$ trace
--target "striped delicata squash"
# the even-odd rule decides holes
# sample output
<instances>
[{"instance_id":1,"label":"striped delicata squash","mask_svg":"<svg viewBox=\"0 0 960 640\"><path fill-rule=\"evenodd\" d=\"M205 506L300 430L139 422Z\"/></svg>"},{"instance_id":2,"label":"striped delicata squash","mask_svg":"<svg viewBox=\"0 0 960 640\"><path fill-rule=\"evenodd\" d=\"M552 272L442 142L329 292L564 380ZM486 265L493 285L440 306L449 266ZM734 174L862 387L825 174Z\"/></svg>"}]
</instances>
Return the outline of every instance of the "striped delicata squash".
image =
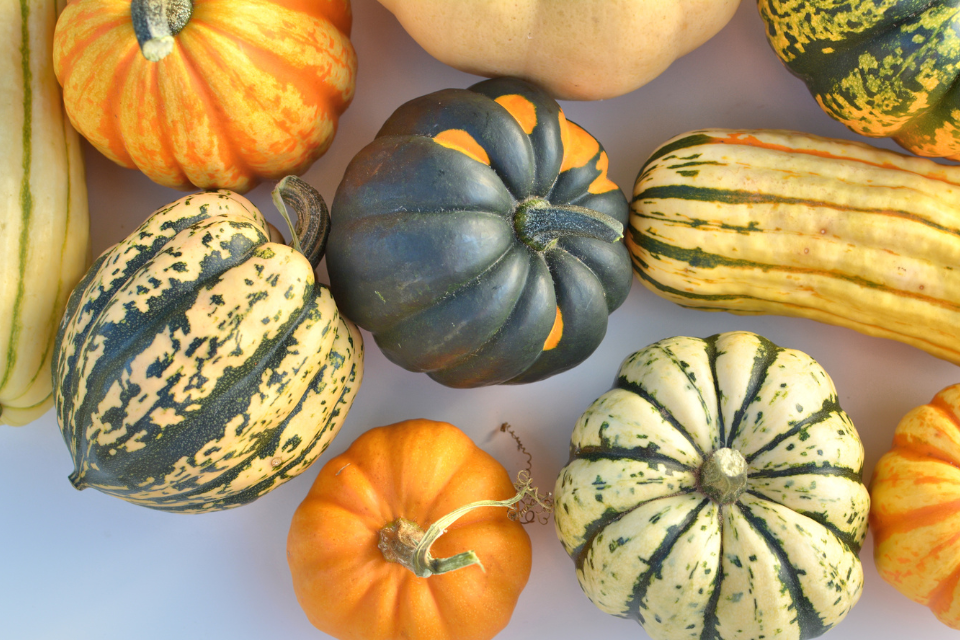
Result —
<instances>
[{"instance_id":1,"label":"striped delicata squash","mask_svg":"<svg viewBox=\"0 0 960 640\"><path fill-rule=\"evenodd\" d=\"M268 226L259 211L243 197L225 190L189 195L154 213L133 234L101 255L72 294L57 339L54 357L57 385L55 398L61 429L76 466L70 480L79 490L90 486L137 504L167 511L196 512L224 509L247 503L306 469L337 434L362 380L362 338L354 326L340 316L328 288L314 281L314 268L322 256L330 220L320 195L302 180L292 177L282 180L273 197L286 218L285 203L298 211L294 248L270 241Z\"/></svg>"},{"instance_id":2,"label":"striped delicata squash","mask_svg":"<svg viewBox=\"0 0 960 640\"><path fill-rule=\"evenodd\" d=\"M864 452L856 430L838 403L835 388L827 373L807 354L779 347L752 333L732 332L704 339L680 337L663 340L631 355L622 364L614 388L595 401L579 419L572 436L570 461L560 472L555 491L555 522L560 541L575 562L578 580L587 596L604 612L638 620L653 640L792 638L816 638L840 621L859 599L864 578L858 554L867 529L869 495L862 481Z\"/></svg>"},{"instance_id":3,"label":"striped delicata squash","mask_svg":"<svg viewBox=\"0 0 960 640\"><path fill-rule=\"evenodd\" d=\"M680 135L655 150L637 177L627 240L637 276L649 289L683 306L743 314L774 314L804 317L911 344L947 361L960 364L960 173L960 169L853 142L783 131L699 130Z\"/></svg>"},{"instance_id":4,"label":"striped delicata squash","mask_svg":"<svg viewBox=\"0 0 960 640\"><path fill-rule=\"evenodd\" d=\"M31 422L52 407L51 356L56 329L69 294L89 264L89 222L82 152L77 134L66 120L51 57L54 26L64 1L47 0L35 2L4 2L2 8L0 47L0 76L5 84L0 102L0 199L0 412L0 424L21 425Z\"/></svg>"}]
</instances>

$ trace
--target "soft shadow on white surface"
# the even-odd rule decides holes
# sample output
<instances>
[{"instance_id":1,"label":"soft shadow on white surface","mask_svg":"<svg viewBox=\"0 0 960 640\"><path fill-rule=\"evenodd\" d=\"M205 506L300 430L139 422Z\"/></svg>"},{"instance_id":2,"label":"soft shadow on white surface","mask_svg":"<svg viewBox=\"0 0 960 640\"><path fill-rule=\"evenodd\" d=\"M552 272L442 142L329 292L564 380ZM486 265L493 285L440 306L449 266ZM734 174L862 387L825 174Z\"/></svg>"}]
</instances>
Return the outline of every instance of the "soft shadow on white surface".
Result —
<instances>
[{"instance_id":1,"label":"soft shadow on white surface","mask_svg":"<svg viewBox=\"0 0 960 640\"><path fill-rule=\"evenodd\" d=\"M531 386L451 390L388 363L366 332L366 377L342 431L312 469L254 503L233 511L195 516L173 515L136 507L92 490L77 492L66 479L72 468L52 412L25 429L0 428L0 473L8 486L1 496L0 637L16 640L168 640L172 638L321 638L302 613L293 594L285 557L285 540L291 516L322 465L368 428L418 416L457 424L509 469L521 469L527 461L498 425L510 421L533 457L533 473L541 487L550 487L567 458L569 435L579 414L612 384L618 365L630 352L673 334L703 336L736 329L758 332L781 346L802 349L817 359L834 378L841 402L858 428L867 451L866 478L888 446L899 417L946 385L960 381L956 367L907 346L804 320L769 317L747 318L682 309L653 295L636 282L626 303L612 315L606 340L583 365ZM564 102L565 114L599 138L610 155L610 174L629 197L638 170L652 149L676 133L708 126L797 129L828 136L862 140L822 113L801 82L786 72L767 45L755 4L745 0L732 22L714 39L679 61L653 82L626 96L595 103ZM331 149L304 176L330 203L346 165L401 102L442 88L468 86L480 79L451 69L427 56L375 0L355 0L353 37L360 63L357 93ZM602 614L583 595L551 524L529 526L534 546L533 576L502 639L557 638L646 638L639 625ZM86 146L95 255L131 232L149 213L183 194L155 185L139 173L117 167ZM867 579L864 596L845 621L827 635L833 640L919 638L945 640L957 635L880 580L873 566L871 537L861 553ZM248 195L276 226L286 229L270 200L267 183ZM897 149L890 141L872 141L876 146Z\"/></svg>"}]
</instances>

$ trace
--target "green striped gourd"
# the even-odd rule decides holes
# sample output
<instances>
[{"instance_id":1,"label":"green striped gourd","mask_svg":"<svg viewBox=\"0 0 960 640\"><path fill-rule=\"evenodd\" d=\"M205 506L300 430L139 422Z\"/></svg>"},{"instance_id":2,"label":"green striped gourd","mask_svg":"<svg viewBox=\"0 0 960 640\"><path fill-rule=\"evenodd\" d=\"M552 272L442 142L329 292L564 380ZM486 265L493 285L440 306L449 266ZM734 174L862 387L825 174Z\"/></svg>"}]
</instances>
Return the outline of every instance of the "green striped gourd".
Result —
<instances>
[{"instance_id":1,"label":"green striped gourd","mask_svg":"<svg viewBox=\"0 0 960 640\"><path fill-rule=\"evenodd\" d=\"M642 169L635 184L627 243L632 255L635 273L649 289L683 306L743 314L774 314L809 318L910 344L960 365L960 270L960 169L856 143L782 131L701 130L680 135L655 150Z\"/></svg>"},{"instance_id":2,"label":"green striped gourd","mask_svg":"<svg viewBox=\"0 0 960 640\"><path fill-rule=\"evenodd\" d=\"M362 339L356 328L339 314L328 288L314 281L314 268L322 256L330 220L319 194L301 180L289 176L279 184L273 198L286 218L286 205L299 214L292 248L270 240L268 226L259 211L241 195L225 190L189 195L155 212L133 234L101 255L72 294L57 339L54 359L57 374L56 403L61 430L76 467L69 480L79 489L91 487L140 505L168 511L203 512L246 504L306 469L338 432L362 380Z\"/></svg>"},{"instance_id":3,"label":"green striped gourd","mask_svg":"<svg viewBox=\"0 0 960 640\"><path fill-rule=\"evenodd\" d=\"M925 156L942 156L960 160L960 122L956 87L960 73L960 8L954 0L858 0L854 2L831 0L758 0L758 10L765 23L768 41L787 69L805 82L823 111L859 134L875 137L890 137L910 151Z\"/></svg>"},{"instance_id":4,"label":"green striped gourd","mask_svg":"<svg viewBox=\"0 0 960 640\"><path fill-rule=\"evenodd\" d=\"M559 538L575 564L577 577L586 595L604 612L638 620L653 640L785 638L793 640L817 637L839 622L858 601L864 579L858 553L867 529L869 495L862 481L863 448L853 424L838 405L836 391L827 373L809 356L743 331L703 338L677 337L660 341L629 356L621 366L614 388L595 401L578 420L572 436L570 462L562 469L555 487L555 522Z\"/></svg>"},{"instance_id":5,"label":"green striped gourd","mask_svg":"<svg viewBox=\"0 0 960 640\"><path fill-rule=\"evenodd\" d=\"M82 276L90 261L89 222L82 151L77 135L64 116L59 86L53 72L51 55L53 30L64 0L4 2L0 19L0 76L4 83L4 96L0 103L0 224L0 424L25 425L46 412L52 405L51 358L55 332L71 289Z\"/></svg>"}]
</instances>

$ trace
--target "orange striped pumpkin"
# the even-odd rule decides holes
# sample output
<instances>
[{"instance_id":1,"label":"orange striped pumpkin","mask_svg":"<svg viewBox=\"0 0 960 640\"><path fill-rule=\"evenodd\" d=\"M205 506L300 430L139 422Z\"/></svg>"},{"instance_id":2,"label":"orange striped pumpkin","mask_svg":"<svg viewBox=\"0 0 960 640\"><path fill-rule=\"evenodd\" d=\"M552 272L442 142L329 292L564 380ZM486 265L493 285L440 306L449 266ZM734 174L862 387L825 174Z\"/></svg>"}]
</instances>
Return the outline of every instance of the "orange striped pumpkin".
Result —
<instances>
[{"instance_id":1,"label":"orange striped pumpkin","mask_svg":"<svg viewBox=\"0 0 960 640\"><path fill-rule=\"evenodd\" d=\"M960 629L960 476L960 383L940 391L930 403L913 409L901 421L895 431L892 449L877 462L871 484L871 501L870 524L874 537L874 557L879 574L904 595L930 608L939 620L952 628Z\"/></svg>"},{"instance_id":2,"label":"orange striped pumpkin","mask_svg":"<svg viewBox=\"0 0 960 640\"><path fill-rule=\"evenodd\" d=\"M54 41L54 66L63 90L67 114L77 130L105 155L122 166L140 169L155 182L178 189L225 188L244 193L263 179L278 179L287 174L304 172L332 143L339 117L353 98L357 60L349 38L352 16L349 0L246 0L242 2L194 0L72 0L58 21Z\"/></svg>"}]
</instances>

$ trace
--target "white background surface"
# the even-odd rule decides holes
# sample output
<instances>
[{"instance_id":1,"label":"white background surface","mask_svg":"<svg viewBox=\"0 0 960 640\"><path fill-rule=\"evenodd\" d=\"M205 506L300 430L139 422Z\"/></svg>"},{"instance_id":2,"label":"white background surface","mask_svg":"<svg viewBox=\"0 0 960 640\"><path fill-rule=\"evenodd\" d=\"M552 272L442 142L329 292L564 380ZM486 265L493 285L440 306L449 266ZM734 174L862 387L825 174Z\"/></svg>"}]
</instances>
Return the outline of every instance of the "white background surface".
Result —
<instances>
[{"instance_id":1,"label":"white background surface","mask_svg":"<svg viewBox=\"0 0 960 640\"><path fill-rule=\"evenodd\" d=\"M0 429L0 639L153 640L211 638L294 640L325 637L310 625L295 599L285 558L285 541L291 517L321 466L368 428L416 417L453 422L513 471L526 464L509 437L496 431L503 421L512 423L533 456L533 474L541 487L551 487L567 456L569 437L578 415L612 384L618 365L628 354L656 340L675 335L705 336L734 329L756 331L782 346L801 349L816 358L833 377L842 403L858 428L867 452L865 479L889 446L896 423L910 408L928 401L940 388L960 381L958 368L910 347L805 320L770 317L741 317L682 309L655 296L636 282L625 304L611 316L607 337L588 361L571 371L529 386L452 390L387 362L366 332L366 371L360 392L339 436L308 472L251 504L231 511L200 515L167 514L135 506L92 490L77 492L66 479L73 467L51 411L29 427ZM864 141L821 112L803 84L784 69L764 40L764 29L753 0L745 0L731 23L708 43L673 64L663 75L629 95L596 103L563 102L566 115L596 136L609 152L611 177L629 195L639 167L657 145L680 132L703 127L786 128ZM443 88L468 86L480 79L448 68L427 55L375 0L354 0L353 40L360 64L356 95L332 147L304 176L330 202L349 159L371 140L388 115L404 101ZM572 564L557 541L551 524L529 526L534 552L532 577L502 638L647 638L637 623L602 614L581 594ZM156 185L137 172L116 167L88 146L86 150L94 255L128 235L150 212L183 194ZM924 608L906 599L877 577L872 558L872 539L869 534L861 555L867 577L862 599L845 620L826 635L830 640L916 638L935 640L958 637ZM248 195L277 227L286 228L270 203L270 185L262 185ZM896 149L888 140L873 144Z\"/></svg>"}]
</instances>

